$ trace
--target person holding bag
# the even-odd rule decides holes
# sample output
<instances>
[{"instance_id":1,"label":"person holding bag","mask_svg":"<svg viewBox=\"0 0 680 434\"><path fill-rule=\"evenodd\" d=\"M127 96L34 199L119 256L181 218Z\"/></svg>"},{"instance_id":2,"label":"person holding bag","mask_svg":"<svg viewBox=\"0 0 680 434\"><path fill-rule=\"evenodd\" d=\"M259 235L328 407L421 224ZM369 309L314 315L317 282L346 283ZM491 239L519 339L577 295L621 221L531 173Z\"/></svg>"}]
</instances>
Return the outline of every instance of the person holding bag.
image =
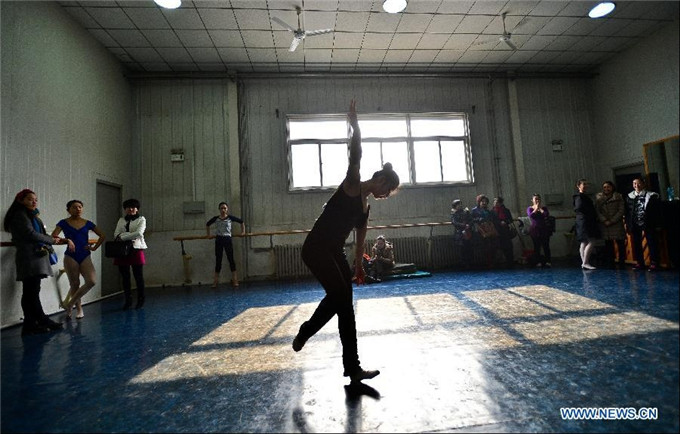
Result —
<instances>
[{"instance_id":1,"label":"person holding bag","mask_svg":"<svg viewBox=\"0 0 680 434\"><path fill-rule=\"evenodd\" d=\"M128 256L115 258L114 265L117 265L122 278L122 283L125 299L123 310L129 309L132 304L130 267L137 286L137 304L135 308L139 309L143 307L145 300L145 287L143 273L143 267L145 263L145 258L144 251L147 247L144 237L144 233L146 228L146 220L143 216L139 215L140 203L137 199L128 199L122 203L125 212L125 216L120 218L114 232L114 239L124 241L132 241L132 251Z\"/></svg>"},{"instance_id":2,"label":"person holding bag","mask_svg":"<svg viewBox=\"0 0 680 434\"><path fill-rule=\"evenodd\" d=\"M53 275L49 257L49 248L54 244L64 244L67 240L54 236L50 236L46 234L45 226L38 216L39 212L37 205L38 200L36 193L29 189L24 189L17 194L4 219L4 229L12 234L12 241L16 247L16 280L22 282L23 288L21 303L24 316L22 331L22 336L47 332L62 329L63 325L50 319L44 312L41 303L39 294L42 279Z\"/></svg>"}]
</instances>

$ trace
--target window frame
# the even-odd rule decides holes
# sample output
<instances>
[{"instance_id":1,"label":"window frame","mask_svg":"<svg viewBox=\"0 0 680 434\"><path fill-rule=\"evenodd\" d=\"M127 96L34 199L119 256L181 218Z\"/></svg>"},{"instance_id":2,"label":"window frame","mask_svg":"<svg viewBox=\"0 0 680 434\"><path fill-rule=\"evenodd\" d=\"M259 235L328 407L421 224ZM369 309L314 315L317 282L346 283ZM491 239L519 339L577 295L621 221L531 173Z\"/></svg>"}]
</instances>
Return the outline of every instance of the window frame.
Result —
<instances>
[{"instance_id":1,"label":"window frame","mask_svg":"<svg viewBox=\"0 0 680 434\"><path fill-rule=\"evenodd\" d=\"M413 113L366 113L358 116L359 122L377 120L403 119L406 123L406 137L386 137L362 136L362 143L377 143L380 147L381 161L383 157L383 146L387 143L406 143L406 149L408 165L408 180L401 179L400 188L454 186L470 186L475 184L469 116L467 112L415 112ZM286 132L288 182L288 192L313 191L325 191L337 189L338 185L330 186L323 186L323 166L321 156L321 145L326 144L346 144L347 152L346 164L349 164L349 146L351 138L351 129L346 114L288 114L285 120ZM463 142L463 150L465 161L465 172L466 180L416 182L416 168L415 143L425 141L436 141L438 146L440 179L444 179L444 168L442 156L442 141ZM321 186L308 186L294 187L293 180L293 163L292 158L293 146L316 144L319 163L319 177ZM335 139L320 139L316 138L290 139L290 121L319 122L330 120L345 120L347 127L347 137ZM413 118L420 119L459 119L463 121L463 136L443 136L442 135L413 137L411 129L411 122Z\"/></svg>"}]
</instances>

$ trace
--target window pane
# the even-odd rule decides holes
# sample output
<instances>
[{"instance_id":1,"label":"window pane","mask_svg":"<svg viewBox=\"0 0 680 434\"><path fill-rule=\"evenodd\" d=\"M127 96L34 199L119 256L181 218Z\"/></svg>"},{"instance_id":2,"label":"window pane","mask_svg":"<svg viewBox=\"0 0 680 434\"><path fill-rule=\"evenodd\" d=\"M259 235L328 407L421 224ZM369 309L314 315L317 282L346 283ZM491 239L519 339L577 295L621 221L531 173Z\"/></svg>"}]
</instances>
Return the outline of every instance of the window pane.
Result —
<instances>
[{"instance_id":1,"label":"window pane","mask_svg":"<svg viewBox=\"0 0 680 434\"><path fill-rule=\"evenodd\" d=\"M300 145L295 145L291 147L292 172L293 176L293 187L298 188L300 187L321 186L318 150L318 145L314 144L304 144Z\"/></svg>"},{"instance_id":2,"label":"window pane","mask_svg":"<svg viewBox=\"0 0 680 434\"><path fill-rule=\"evenodd\" d=\"M396 142L394 143L390 142L388 143L383 143L383 163L388 162L392 164L394 170L399 176L401 184L410 184L407 142Z\"/></svg>"},{"instance_id":3,"label":"window pane","mask_svg":"<svg viewBox=\"0 0 680 434\"><path fill-rule=\"evenodd\" d=\"M346 175L348 166L347 144L322 144L321 148L321 152L323 175L323 187L337 186L342 182Z\"/></svg>"},{"instance_id":4,"label":"window pane","mask_svg":"<svg viewBox=\"0 0 680 434\"><path fill-rule=\"evenodd\" d=\"M382 164L380 152L380 142L362 142L362 155L360 173L361 179L365 181L371 178L374 173L382 168Z\"/></svg>"},{"instance_id":5,"label":"window pane","mask_svg":"<svg viewBox=\"0 0 680 434\"><path fill-rule=\"evenodd\" d=\"M463 141L441 141L442 153L443 181L468 181L468 177L466 168L465 149Z\"/></svg>"},{"instance_id":6,"label":"window pane","mask_svg":"<svg viewBox=\"0 0 680 434\"><path fill-rule=\"evenodd\" d=\"M415 174L416 182L441 182L440 164L440 160L438 142L434 141L415 141L414 146Z\"/></svg>"},{"instance_id":7,"label":"window pane","mask_svg":"<svg viewBox=\"0 0 680 434\"><path fill-rule=\"evenodd\" d=\"M385 120L360 120L359 124L361 131L362 138L372 137L379 138L402 137L407 137L407 128L406 119L387 119Z\"/></svg>"},{"instance_id":8,"label":"window pane","mask_svg":"<svg viewBox=\"0 0 680 434\"><path fill-rule=\"evenodd\" d=\"M412 136L417 137L448 136L465 136L464 119L443 118L433 118L423 119L411 118L411 132Z\"/></svg>"},{"instance_id":9,"label":"window pane","mask_svg":"<svg viewBox=\"0 0 680 434\"><path fill-rule=\"evenodd\" d=\"M289 121L290 135L290 140L309 139L346 139L348 135L346 120L311 121L297 121L291 120Z\"/></svg>"}]
</instances>

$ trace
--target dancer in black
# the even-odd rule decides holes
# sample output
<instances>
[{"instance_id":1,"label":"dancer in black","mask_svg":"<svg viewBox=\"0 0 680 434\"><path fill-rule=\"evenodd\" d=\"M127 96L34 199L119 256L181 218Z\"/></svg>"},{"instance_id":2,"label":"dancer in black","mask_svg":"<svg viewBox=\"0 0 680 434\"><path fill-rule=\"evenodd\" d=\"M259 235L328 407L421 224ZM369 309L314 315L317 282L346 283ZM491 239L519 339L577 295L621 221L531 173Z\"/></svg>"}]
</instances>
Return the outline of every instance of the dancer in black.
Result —
<instances>
[{"instance_id":1,"label":"dancer in black","mask_svg":"<svg viewBox=\"0 0 680 434\"><path fill-rule=\"evenodd\" d=\"M370 180L362 182L360 178L360 165L362 153L360 132L356 110L356 104L353 99L350 104L349 119L352 130L350 145L349 167L345 178L328 202L305 241L302 250L302 259L322 285L326 294L309 320L303 323L291 346L296 351L300 351L308 339L318 332L334 315L338 314L338 327L343 349L344 376L350 377L353 383L378 376L379 371L366 371L361 368L358 355L355 317L353 305L352 274L343 249L346 240L352 230L356 228L355 274L360 283L365 277L362 264L369 208L367 201L369 195L373 195L375 199L386 199L399 185L399 178L390 163L385 163L382 170L375 172Z\"/></svg>"}]
</instances>

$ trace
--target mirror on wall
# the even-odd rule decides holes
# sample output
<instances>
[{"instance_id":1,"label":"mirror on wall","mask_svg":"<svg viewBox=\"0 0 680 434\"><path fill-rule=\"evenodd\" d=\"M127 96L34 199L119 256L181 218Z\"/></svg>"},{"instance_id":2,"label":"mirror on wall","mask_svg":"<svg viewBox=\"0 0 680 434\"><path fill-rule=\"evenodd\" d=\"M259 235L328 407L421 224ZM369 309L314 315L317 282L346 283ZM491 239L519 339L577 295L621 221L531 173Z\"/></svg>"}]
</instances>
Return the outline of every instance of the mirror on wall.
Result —
<instances>
[{"instance_id":1,"label":"mirror on wall","mask_svg":"<svg viewBox=\"0 0 680 434\"><path fill-rule=\"evenodd\" d=\"M643 153L646 171L650 190L658 192L660 196L663 200L670 200L677 199L680 193L679 176L679 163L680 159L679 150L680 144L679 140L680 136L672 136L661 140L649 143L643 145Z\"/></svg>"}]
</instances>

